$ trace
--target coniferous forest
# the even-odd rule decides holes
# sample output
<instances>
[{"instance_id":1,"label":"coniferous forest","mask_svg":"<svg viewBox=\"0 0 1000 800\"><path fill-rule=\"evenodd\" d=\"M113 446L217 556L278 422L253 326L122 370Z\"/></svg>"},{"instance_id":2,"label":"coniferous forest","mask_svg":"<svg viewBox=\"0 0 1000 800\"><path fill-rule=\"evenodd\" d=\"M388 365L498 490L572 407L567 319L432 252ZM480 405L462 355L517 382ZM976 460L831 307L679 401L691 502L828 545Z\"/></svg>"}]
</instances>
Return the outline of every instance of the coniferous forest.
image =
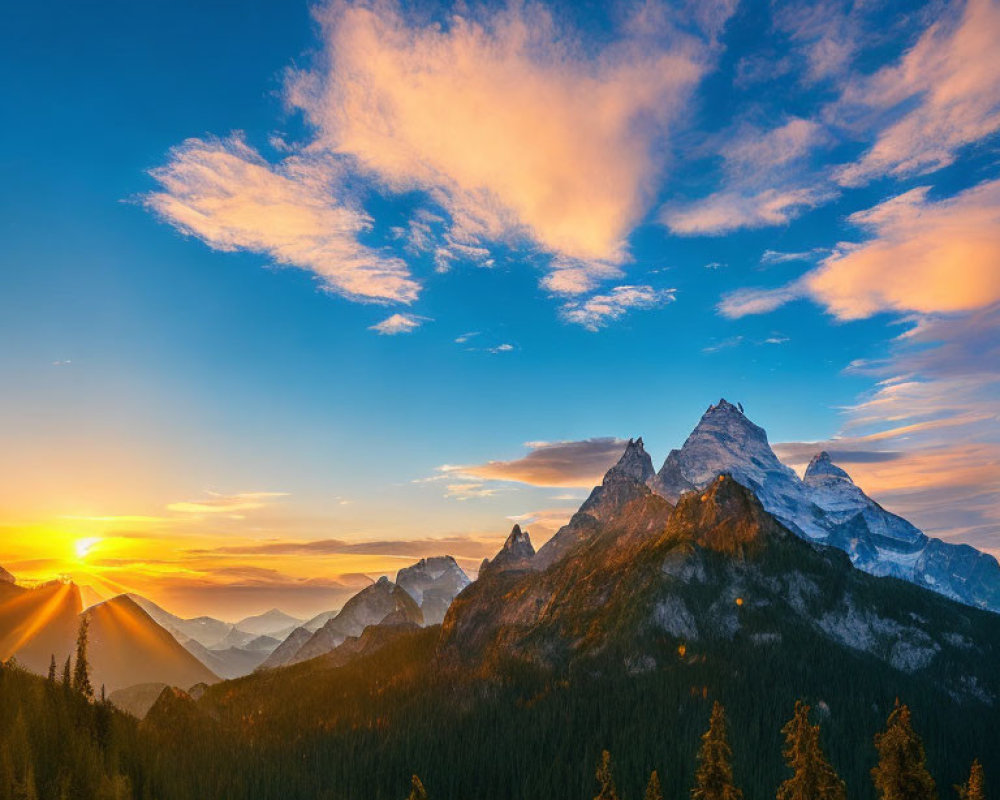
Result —
<instances>
[{"instance_id":1,"label":"coniferous forest","mask_svg":"<svg viewBox=\"0 0 1000 800\"><path fill-rule=\"evenodd\" d=\"M732 664L706 655L695 671L683 668L646 675L599 676L594 672L553 677L512 666L494 680L461 683L433 672L434 662L425 655L438 633L434 627L403 638L376 655L339 668L319 669L315 664L211 687L198 703L182 691L166 690L142 723L115 708L88 684L85 629L72 664L52 665L45 679L7 662L0 671L0 799L45 798L180 800L184 798L593 798L601 800L684 797L694 800L844 800L848 797L884 800L982 800L991 795L987 777L997 771L996 720L965 715L961 704L942 703L918 689L897 699L873 669L838 676L817 666L805 699L792 692L797 672L776 663L738 674L739 681L720 681ZM696 686L684 680L696 676L704 682Z\"/></svg>"}]
</instances>

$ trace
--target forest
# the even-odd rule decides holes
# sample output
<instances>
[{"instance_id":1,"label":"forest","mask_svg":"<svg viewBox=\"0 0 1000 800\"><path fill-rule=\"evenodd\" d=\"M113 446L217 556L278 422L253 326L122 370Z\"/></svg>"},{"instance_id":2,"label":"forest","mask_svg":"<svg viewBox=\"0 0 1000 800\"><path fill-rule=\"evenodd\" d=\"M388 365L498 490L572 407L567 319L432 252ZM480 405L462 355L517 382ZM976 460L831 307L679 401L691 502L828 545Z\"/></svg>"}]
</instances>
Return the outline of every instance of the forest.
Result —
<instances>
[{"instance_id":1,"label":"forest","mask_svg":"<svg viewBox=\"0 0 1000 800\"><path fill-rule=\"evenodd\" d=\"M405 638L375 656L334 670L310 663L266 677L216 685L198 702L178 690L166 690L143 723L114 708L87 678L85 630L72 663L51 666L48 677L32 675L12 661L0 667L0 800L39 798L177 800L196 798L522 798L749 800L843 800L847 797L886 800L983 800L988 796L985 775L994 774L997 737L992 721L971 717L961 705L915 691L898 699L873 671L841 676L844 692L815 690L837 670L812 669L813 683L798 681L795 669L755 669L734 677L724 659L707 659L696 672L702 685L684 685L685 670L613 677L579 674L555 678L512 665L490 681L455 682L454 676L434 675L434 661L420 656L433 644L435 628ZM808 689L795 697L792 685Z\"/></svg>"}]
</instances>

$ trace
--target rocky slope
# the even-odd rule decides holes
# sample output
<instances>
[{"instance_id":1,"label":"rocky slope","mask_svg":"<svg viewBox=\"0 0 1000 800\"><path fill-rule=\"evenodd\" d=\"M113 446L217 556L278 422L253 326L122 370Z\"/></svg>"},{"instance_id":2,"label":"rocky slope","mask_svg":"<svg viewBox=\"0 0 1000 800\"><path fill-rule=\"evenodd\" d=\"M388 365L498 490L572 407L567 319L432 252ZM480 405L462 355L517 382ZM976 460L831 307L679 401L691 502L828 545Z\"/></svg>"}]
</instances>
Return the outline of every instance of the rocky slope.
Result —
<instances>
[{"instance_id":1,"label":"rocky slope","mask_svg":"<svg viewBox=\"0 0 1000 800\"><path fill-rule=\"evenodd\" d=\"M754 494L730 476L718 476L701 492L684 493L675 508L658 495L643 495L644 484L635 481L635 496L609 517L613 522L596 524L557 560L540 570L486 574L455 600L442 629L441 652L448 662L487 672L513 659L557 669L598 659L622 662L630 672L643 673L709 650L746 652L749 659L771 657L804 647L831 655L837 651L875 659L893 670L939 681L954 697L993 705L1000 697L1000 677L990 665L1000 654L1000 618L896 580L871 576L853 567L848 557L837 549L804 540L764 508Z\"/></svg>"},{"instance_id":2,"label":"rocky slope","mask_svg":"<svg viewBox=\"0 0 1000 800\"><path fill-rule=\"evenodd\" d=\"M486 571L494 571L524 569L531 568L531 562L536 553L527 530L522 530L519 525L515 524L501 549L492 560L487 559L483 561L479 571L480 576Z\"/></svg>"},{"instance_id":3,"label":"rocky slope","mask_svg":"<svg viewBox=\"0 0 1000 800\"><path fill-rule=\"evenodd\" d=\"M304 641L293 651L283 643L262 666L269 668L302 662L328 653L341 644L348 638L360 636L367 626L383 624L397 624L406 622L423 625L423 616L420 608L408 592L383 576L372 585L362 590L348 601L340 612L307 638L300 632L307 630L301 627L296 629L289 636Z\"/></svg>"},{"instance_id":4,"label":"rocky slope","mask_svg":"<svg viewBox=\"0 0 1000 800\"><path fill-rule=\"evenodd\" d=\"M420 607L425 625L440 624L453 599L471 582L452 556L442 556L421 559L415 564L398 571L395 584L405 590Z\"/></svg>"},{"instance_id":5,"label":"rocky slope","mask_svg":"<svg viewBox=\"0 0 1000 800\"><path fill-rule=\"evenodd\" d=\"M644 448L643 439L630 439L618 463L607 472L601 484L593 489L590 495L567 525L560 529L538 552L532 560L532 566L536 569L543 569L559 560L580 543L591 536L600 525L616 527L627 523L622 516L633 512L635 501L646 500L653 494L647 485L655 477L651 459ZM655 518L642 524L655 524Z\"/></svg>"}]
</instances>

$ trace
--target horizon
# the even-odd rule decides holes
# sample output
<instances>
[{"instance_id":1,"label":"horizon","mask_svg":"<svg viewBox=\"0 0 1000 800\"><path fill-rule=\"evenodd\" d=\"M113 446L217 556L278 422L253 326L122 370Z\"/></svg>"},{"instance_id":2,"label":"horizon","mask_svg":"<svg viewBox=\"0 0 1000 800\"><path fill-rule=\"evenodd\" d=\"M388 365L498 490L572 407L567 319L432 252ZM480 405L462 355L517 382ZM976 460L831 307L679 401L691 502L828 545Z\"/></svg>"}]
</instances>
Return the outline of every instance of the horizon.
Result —
<instances>
[{"instance_id":1,"label":"horizon","mask_svg":"<svg viewBox=\"0 0 1000 800\"><path fill-rule=\"evenodd\" d=\"M27 583L67 576L102 593L136 592L179 615L235 620L275 607L301 618L338 607L368 581L429 556L452 554L467 573L497 552L515 522L540 546L570 517L631 437L642 436L657 468L717 397L740 401L783 461L800 472L811 454L825 449L873 499L934 537L1000 556L1000 85L989 65L1000 34L1000 6L991 0L864 5L625 3L430 4L258 1L240 11L192 2L114 6L114 13L18 7L0 59L16 81L7 104L25 123L4 128L6 240L0 297L0 436L0 565Z\"/></svg>"}]
</instances>

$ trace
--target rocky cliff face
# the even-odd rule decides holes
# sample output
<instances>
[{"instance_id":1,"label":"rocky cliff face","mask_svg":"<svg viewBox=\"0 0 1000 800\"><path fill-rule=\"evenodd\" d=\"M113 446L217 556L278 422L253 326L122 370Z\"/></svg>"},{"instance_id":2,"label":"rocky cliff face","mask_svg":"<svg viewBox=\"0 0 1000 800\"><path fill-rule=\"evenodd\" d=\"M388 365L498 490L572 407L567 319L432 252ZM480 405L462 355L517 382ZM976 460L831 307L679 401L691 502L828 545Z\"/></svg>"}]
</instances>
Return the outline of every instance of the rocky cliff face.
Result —
<instances>
[{"instance_id":1,"label":"rocky cliff face","mask_svg":"<svg viewBox=\"0 0 1000 800\"><path fill-rule=\"evenodd\" d=\"M451 602L471 581L451 555L422 559L412 566L399 570L396 579L396 584L407 592L420 607L425 625L440 624Z\"/></svg>"},{"instance_id":2,"label":"rocky cliff face","mask_svg":"<svg viewBox=\"0 0 1000 800\"><path fill-rule=\"evenodd\" d=\"M597 524L546 569L484 575L455 601L444 623L440 648L443 659L488 672L513 659L558 669L600 658L640 673L658 668L667 659L688 658L707 651L745 652L746 658L824 649L876 659L899 673L947 676L947 690L956 696L994 704L1000 697L1000 677L989 665L1000 652L1000 617L963 606L906 583L874 577L853 567L844 552L803 539L766 510L753 493L729 475L715 476L703 490L682 495L675 508L656 495L629 501L611 518L627 524Z\"/></svg>"},{"instance_id":3,"label":"rocky cliff face","mask_svg":"<svg viewBox=\"0 0 1000 800\"><path fill-rule=\"evenodd\" d=\"M645 451L643 442L641 438L635 440L630 439L619 462L606 473L601 485L594 488L590 495L567 525L560 529L538 552L532 561L534 569L544 569L560 559L580 542L588 538L598 526L628 524L620 517L638 501L643 501L651 496L652 492L647 485L655 476L650 455Z\"/></svg>"},{"instance_id":4,"label":"rocky cliff face","mask_svg":"<svg viewBox=\"0 0 1000 800\"><path fill-rule=\"evenodd\" d=\"M502 548L492 560L484 561L480 569L480 576L485 571L492 571L526 569L531 568L532 560L535 555L535 550L531 542L530 535L528 531L515 524L512 529Z\"/></svg>"}]
</instances>

